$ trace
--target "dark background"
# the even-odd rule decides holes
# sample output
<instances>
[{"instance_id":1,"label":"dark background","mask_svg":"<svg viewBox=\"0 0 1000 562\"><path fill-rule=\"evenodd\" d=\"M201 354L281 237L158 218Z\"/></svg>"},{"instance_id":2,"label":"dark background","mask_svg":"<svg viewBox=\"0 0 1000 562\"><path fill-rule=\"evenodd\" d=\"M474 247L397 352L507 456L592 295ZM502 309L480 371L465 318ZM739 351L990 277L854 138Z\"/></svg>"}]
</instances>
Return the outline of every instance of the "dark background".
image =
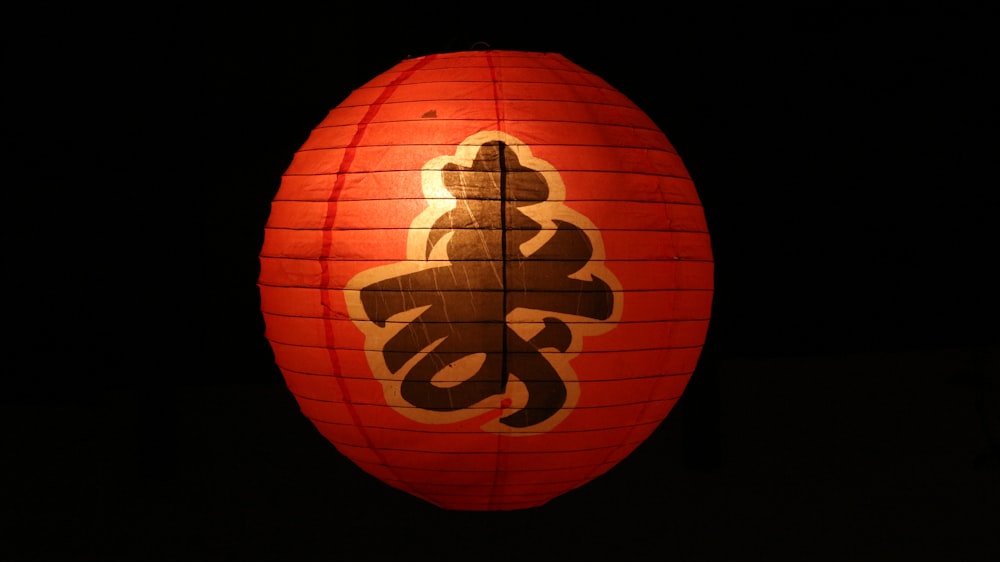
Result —
<instances>
[{"instance_id":1,"label":"dark background","mask_svg":"<svg viewBox=\"0 0 1000 562\"><path fill-rule=\"evenodd\" d=\"M256 8L221 14L150 8L141 13L65 8L56 13L13 13L4 39L8 333L3 389L3 554L6 559L141 560L495 559L670 560L986 560L1000 557L998 351L995 213L997 209L996 17L986 7L857 14L812 8L804 12L629 10L577 6L551 17L500 4L487 16L447 8ZM283 171L312 128L353 90L406 57L474 48L480 41L495 49L559 52L624 92L664 130L689 168L705 207L717 264L716 293L709 339L698 370L678 406L648 442L605 476L538 509L506 513L448 513L398 492L363 474L317 434L285 389L266 342L255 283L264 224Z\"/></svg>"}]
</instances>

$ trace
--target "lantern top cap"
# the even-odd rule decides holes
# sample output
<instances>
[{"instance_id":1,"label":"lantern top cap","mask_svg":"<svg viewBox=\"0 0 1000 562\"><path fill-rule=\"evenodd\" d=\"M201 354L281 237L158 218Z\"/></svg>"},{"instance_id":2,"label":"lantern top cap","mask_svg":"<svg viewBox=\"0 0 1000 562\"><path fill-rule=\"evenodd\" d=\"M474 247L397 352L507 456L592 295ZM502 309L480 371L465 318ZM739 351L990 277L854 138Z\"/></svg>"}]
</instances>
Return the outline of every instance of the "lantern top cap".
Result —
<instances>
[{"instance_id":1,"label":"lantern top cap","mask_svg":"<svg viewBox=\"0 0 1000 562\"><path fill-rule=\"evenodd\" d=\"M495 49L490 48L480 49L473 49L435 53L411 57L413 59L420 59L428 57L446 57L475 55L477 56L487 54L496 56L529 57L538 57L551 56L564 57L560 53L552 51L539 51L517 50Z\"/></svg>"}]
</instances>

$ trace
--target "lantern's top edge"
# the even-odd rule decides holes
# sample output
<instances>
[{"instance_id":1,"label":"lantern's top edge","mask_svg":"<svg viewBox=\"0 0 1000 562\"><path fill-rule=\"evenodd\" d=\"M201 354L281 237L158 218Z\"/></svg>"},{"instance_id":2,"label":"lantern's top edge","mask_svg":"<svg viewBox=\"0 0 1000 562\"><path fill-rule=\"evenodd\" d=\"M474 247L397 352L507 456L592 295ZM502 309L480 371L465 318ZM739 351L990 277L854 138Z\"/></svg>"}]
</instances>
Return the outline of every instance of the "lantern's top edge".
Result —
<instances>
[{"instance_id":1,"label":"lantern's top edge","mask_svg":"<svg viewBox=\"0 0 1000 562\"><path fill-rule=\"evenodd\" d=\"M426 55L411 57L403 60L418 60L430 57L440 58L447 57L480 56L488 55L493 56L532 57L542 57L547 56L564 57L561 53L553 51L535 51L513 50L491 49L485 49L481 50L471 50L455 51L436 53L430 53Z\"/></svg>"},{"instance_id":2,"label":"lantern's top edge","mask_svg":"<svg viewBox=\"0 0 1000 562\"><path fill-rule=\"evenodd\" d=\"M409 69L419 67L425 68L445 66L451 67L482 66L539 68L543 67L579 70L575 64L559 52L546 52L507 50L468 50L436 53L403 59L397 65L397 69Z\"/></svg>"}]
</instances>

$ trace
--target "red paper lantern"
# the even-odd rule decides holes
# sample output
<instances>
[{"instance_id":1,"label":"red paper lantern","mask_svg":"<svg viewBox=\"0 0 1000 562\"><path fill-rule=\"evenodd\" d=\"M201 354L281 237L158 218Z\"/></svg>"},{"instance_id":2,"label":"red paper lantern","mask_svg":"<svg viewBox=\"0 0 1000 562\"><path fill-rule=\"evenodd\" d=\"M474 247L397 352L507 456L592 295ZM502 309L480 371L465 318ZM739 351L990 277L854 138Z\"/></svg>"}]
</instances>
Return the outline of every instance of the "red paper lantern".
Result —
<instances>
[{"instance_id":1,"label":"red paper lantern","mask_svg":"<svg viewBox=\"0 0 1000 562\"><path fill-rule=\"evenodd\" d=\"M406 59L351 94L321 122L295 156L274 199L262 249L259 285L267 335L284 378L304 413L337 449L368 473L397 488L448 510L512 510L540 505L605 473L642 443L670 412L694 369L706 336L713 290L713 258L702 206L682 161L658 127L622 93L559 54L478 50Z\"/></svg>"}]
</instances>

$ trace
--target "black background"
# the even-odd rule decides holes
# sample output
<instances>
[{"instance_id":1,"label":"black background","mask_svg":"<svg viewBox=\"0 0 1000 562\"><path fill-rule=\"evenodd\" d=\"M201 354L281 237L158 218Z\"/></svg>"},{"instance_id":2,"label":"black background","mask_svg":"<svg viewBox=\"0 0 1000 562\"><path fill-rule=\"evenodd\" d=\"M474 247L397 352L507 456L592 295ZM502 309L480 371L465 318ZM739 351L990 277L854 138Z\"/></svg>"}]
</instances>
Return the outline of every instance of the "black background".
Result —
<instances>
[{"instance_id":1,"label":"black background","mask_svg":"<svg viewBox=\"0 0 1000 562\"><path fill-rule=\"evenodd\" d=\"M486 17L463 5L397 8L245 8L227 13L63 9L58 13L13 13L4 42L8 324L3 398L5 556L9 559L142 560L494 559L749 560L984 560L998 557L998 344L994 217L997 211L996 17L985 8L930 9L906 13L782 12L573 7L546 17L530 6L495 5ZM649 441L607 475L538 509L506 513L453 513L403 495L360 472L317 434L285 390L265 339L255 283L264 224L282 173L312 128L351 91L406 57L477 48L481 42L495 49L558 52L619 88L660 125L687 164L705 207L717 263L716 294L709 339L698 371L679 405Z\"/></svg>"}]
</instances>

